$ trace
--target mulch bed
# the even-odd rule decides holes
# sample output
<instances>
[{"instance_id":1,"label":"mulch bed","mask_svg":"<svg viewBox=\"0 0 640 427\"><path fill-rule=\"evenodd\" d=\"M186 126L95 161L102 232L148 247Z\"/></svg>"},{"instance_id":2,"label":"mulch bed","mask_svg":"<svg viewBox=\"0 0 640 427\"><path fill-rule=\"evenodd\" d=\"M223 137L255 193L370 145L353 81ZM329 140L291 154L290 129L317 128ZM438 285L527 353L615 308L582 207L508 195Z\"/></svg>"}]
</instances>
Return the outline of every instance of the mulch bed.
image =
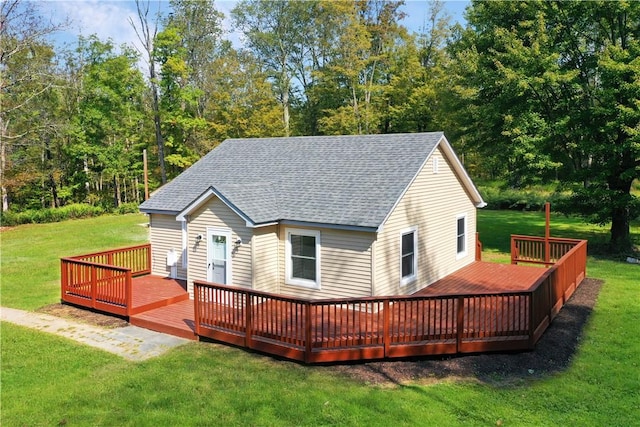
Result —
<instances>
[{"instance_id":1,"label":"mulch bed","mask_svg":"<svg viewBox=\"0 0 640 427\"><path fill-rule=\"evenodd\" d=\"M580 343L584 327L593 309L603 281L596 279L587 278L582 283L545 332L533 351L521 352L479 354L459 356L436 357L322 366L314 368L340 373L367 384L380 385L399 385L409 383L429 383L447 381L467 381L471 380L501 386L519 385L525 381L550 375L567 369ZM38 311L103 327L113 328L127 326L127 322L119 318L94 312L68 305L53 304L43 307Z\"/></svg>"},{"instance_id":2,"label":"mulch bed","mask_svg":"<svg viewBox=\"0 0 640 427\"><path fill-rule=\"evenodd\" d=\"M501 386L512 386L519 385L528 380L547 376L567 369L581 341L583 329L593 309L603 281L587 277L555 318L536 345L534 351L505 353L494 353L394 361L384 361L327 367L369 384L384 385L399 385L407 383L427 383L447 381L470 380Z\"/></svg>"}]
</instances>

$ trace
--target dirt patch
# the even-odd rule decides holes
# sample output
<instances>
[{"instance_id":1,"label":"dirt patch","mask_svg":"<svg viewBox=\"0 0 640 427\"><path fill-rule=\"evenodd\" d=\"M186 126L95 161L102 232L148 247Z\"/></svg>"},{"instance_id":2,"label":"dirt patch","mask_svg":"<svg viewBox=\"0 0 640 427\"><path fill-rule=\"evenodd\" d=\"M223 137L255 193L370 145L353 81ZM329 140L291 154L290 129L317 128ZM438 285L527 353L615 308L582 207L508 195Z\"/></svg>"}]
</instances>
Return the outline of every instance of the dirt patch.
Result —
<instances>
[{"instance_id":1,"label":"dirt patch","mask_svg":"<svg viewBox=\"0 0 640 427\"><path fill-rule=\"evenodd\" d=\"M409 383L430 383L448 381L477 381L498 386L513 386L520 385L531 379L540 378L567 369L581 340L584 327L591 314L603 281L595 279L585 279L545 332L533 351L505 353L496 353L434 358L425 358L397 361L385 361L344 365L326 366L322 369L334 370L368 384L379 385L399 385Z\"/></svg>"},{"instance_id":2,"label":"dirt patch","mask_svg":"<svg viewBox=\"0 0 640 427\"><path fill-rule=\"evenodd\" d=\"M66 319L70 319L91 325L107 328L115 328L124 327L129 325L125 320L117 317L94 312L90 310L69 305L57 303L58 304L51 304L40 308L36 311Z\"/></svg>"}]
</instances>

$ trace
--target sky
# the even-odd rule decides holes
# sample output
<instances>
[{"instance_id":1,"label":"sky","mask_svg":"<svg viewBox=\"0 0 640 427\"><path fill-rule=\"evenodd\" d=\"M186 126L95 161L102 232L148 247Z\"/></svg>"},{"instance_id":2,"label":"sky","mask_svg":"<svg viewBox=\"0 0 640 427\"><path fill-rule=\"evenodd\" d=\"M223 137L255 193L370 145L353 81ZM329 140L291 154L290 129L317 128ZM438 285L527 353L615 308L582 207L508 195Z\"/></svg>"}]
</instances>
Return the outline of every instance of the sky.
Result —
<instances>
[{"instance_id":1,"label":"sky","mask_svg":"<svg viewBox=\"0 0 640 427\"><path fill-rule=\"evenodd\" d=\"M53 23L62 22L67 16L71 22L67 30L55 36L55 43L74 45L79 35L87 36L95 34L102 40L112 39L116 46L126 43L131 44L137 44L137 37L128 20L138 22L135 1L123 0L47 0L37 2L44 17L50 17ZM429 0L407 0L405 6L406 17L403 22L409 29L417 32L424 26L428 13ZM241 44L239 34L233 32L229 21L230 12L237 2L226 0L218 0L214 3L216 8L227 17L223 23L223 27L228 32L227 36L237 48ZM469 1L445 1L445 7L453 21L464 22L463 13ZM150 15L159 8L169 8L168 0L156 2L152 0L150 4Z\"/></svg>"}]
</instances>

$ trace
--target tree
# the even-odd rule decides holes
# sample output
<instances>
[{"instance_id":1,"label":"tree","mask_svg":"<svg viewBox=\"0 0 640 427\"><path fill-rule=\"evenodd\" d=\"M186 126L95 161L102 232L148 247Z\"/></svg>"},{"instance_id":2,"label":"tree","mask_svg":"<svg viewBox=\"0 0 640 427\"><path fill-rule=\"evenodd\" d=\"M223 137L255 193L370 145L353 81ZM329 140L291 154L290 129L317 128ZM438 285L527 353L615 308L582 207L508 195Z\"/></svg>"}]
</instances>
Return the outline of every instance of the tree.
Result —
<instances>
[{"instance_id":1,"label":"tree","mask_svg":"<svg viewBox=\"0 0 640 427\"><path fill-rule=\"evenodd\" d=\"M342 2L335 5L341 9L341 18L339 36L330 61L318 72L324 91L334 88L334 92L330 97L338 102L337 107L324 109L323 117L319 119L319 127L322 133L373 133L382 131L386 128L384 116L390 98L384 94L396 76L393 71L402 71L397 69L392 70L395 57L403 55L397 53L413 42L408 36L405 28L398 23L404 18L399 8L404 2L390 2L374 0L363 0L352 3Z\"/></svg>"},{"instance_id":2,"label":"tree","mask_svg":"<svg viewBox=\"0 0 640 427\"><path fill-rule=\"evenodd\" d=\"M305 31L307 27L308 7L313 6L313 2L280 1L258 0L243 0L233 9L232 14L235 23L243 32L247 38L247 44L256 59L260 61L271 79L278 97L278 101L282 108L282 124L284 133L287 137L291 132L290 116L296 71L300 71L300 58L305 56L304 49Z\"/></svg>"},{"instance_id":3,"label":"tree","mask_svg":"<svg viewBox=\"0 0 640 427\"><path fill-rule=\"evenodd\" d=\"M159 88L160 92L161 126L166 145L165 159L169 169L168 175L173 176L182 171L215 146L206 133L208 113L205 108L212 93L202 89L211 77L209 64L215 62L219 55L219 49L221 30L220 24L221 16L213 7L213 3L187 0L172 0L173 12L166 20L163 30L156 35L153 56L160 68Z\"/></svg>"},{"instance_id":4,"label":"tree","mask_svg":"<svg viewBox=\"0 0 640 427\"><path fill-rule=\"evenodd\" d=\"M48 126L49 120L37 120L35 111L31 107L37 107L54 85L56 79L53 49L46 43L45 38L60 29L64 24L56 25L45 23L39 14L34 3L17 0L3 0L0 5L0 187L2 202L2 211L8 211L10 204L9 192L7 186L7 172L15 167L10 158L15 155L32 165L34 159L42 158L42 149L31 150L40 140L35 135L43 132ZM29 177L18 170L13 170L13 177Z\"/></svg>"},{"instance_id":5,"label":"tree","mask_svg":"<svg viewBox=\"0 0 640 427\"><path fill-rule=\"evenodd\" d=\"M449 65L449 58L446 52L446 45L451 32L449 17L444 11L444 4L438 1L431 1L428 7L428 19L418 35L410 38L406 36L399 37L397 46L389 61L389 82L383 89L384 100L381 127L382 132L422 132L440 129L452 129L443 106L447 99L442 88L448 88L448 76L445 68Z\"/></svg>"},{"instance_id":6,"label":"tree","mask_svg":"<svg viewBox=\"0 0 640 427\"><path fill-rule=\"evenodd\" d=\"M130 23L134 29L143 47L148 68L149 85L151 90L153 117L154 121L155 137L158 153L158 164L160 169L161 183L165 184L167 180L165 161L165 144L161 127L160 104L160 99L158 83L158 77L156 71L156 64L154 56L154 44L158 29L160 18L160 13L156 13L155 23L150 23L149 12L149 0L144 3L140 0L136 0L136 4L139 23L139 28L131 18Z\"/></svg>"},{"instance_id":7,"label":"tree","mask_svg":"<svg viewBox=\"0 0 640 427\"><path fill-rule=\"evenodd\" d=\"M111 41L103 42L93 35L87 39L80 38L77 63L81 69L77 74L82 80L82 84L77 107L78 111L71 119L72 124L71 133L72 141L68 148L71 158L82 159L86 162L85 180L90 183L97 200L105 204L108 192L112 195L113 205L117 207L126 197L122 187L128 182L132 184L141 173L136 161L140 156L141 132L144 116L142 97L145 88L142 73L136 68L137 56L133 51L123 46L120 53L116 53Z\"/></svg>"},{"instance_id":8,"label":"tree","mask_svg":"<svg viewBox=\"0 0 640 427\"><path fill-rule=\"evenodd\" d=\"M630 247L629 221L639 213L639 200L630 194L631 183L640 177L640 107L638 103L640 86L640 2L582 2L578 1L474 2L468 10L468 27L452 51L461 66L457 68L459 93L465 97L466 136L485 152L506 166L510 176L519 176L520 183L551 176L557 171L566 182L576 183L572 209L597 222L611 221L611 245L618 250Z\"/></svg>"},{"instance_id":9,"label":"tree","mask_svg":"<svg viewBox=\"0 0 640 427\"><path fill-rule=\"evenodd\" d=\"M267 74L262 68L260 63L248 51L237 51L231 47L231 43L223 43L219 57L205 67L208 77L203 88L204 92L208 93L207 102L204 106L207 115L208 125L208 134L211 139L219 142L228 138L282 136L281 107L276 100L272 86L268 81Z\"/></svg>"},{"instance_id":10,"label":"tree","mask_svg":"<svg viewBox=\"0 0 640 427\"><path fill-rule=\"evenodd\" d=\"M186 67L188 83L193 87L200 89L204 86L209 77L207 66L218 58L220 54L222 31L222 23L223 15L215 9L213 2L194 0L170 0L173 11L168 18L164 28L174 28L180 37L180 43L183 49L183 57ZM198 97L197 109L195 115L200 118L204 117L204 105L207 99L207 93L202 90Z\"/></svg>"}]
</instances>

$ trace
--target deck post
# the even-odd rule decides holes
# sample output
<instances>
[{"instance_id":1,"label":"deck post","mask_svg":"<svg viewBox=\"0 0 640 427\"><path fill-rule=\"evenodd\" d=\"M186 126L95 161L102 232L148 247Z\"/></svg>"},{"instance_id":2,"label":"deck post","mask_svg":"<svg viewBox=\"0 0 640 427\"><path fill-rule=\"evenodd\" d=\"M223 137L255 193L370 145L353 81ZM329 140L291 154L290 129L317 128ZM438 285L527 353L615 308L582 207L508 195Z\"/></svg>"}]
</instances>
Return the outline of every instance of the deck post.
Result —
<instances>
[{"instance_id":1,"label":"deck post","mask_svg":"<svg viewBox=\"0 0 640 427\"><path fill-rule=\"evenodd\" d=\"M481 261L482 255L482 244L479 238L479 232L477 232L475 233L476 237L476 245L475 260L477 261Z\"/></svg>"},{"instance_id":2,"label":"deck post","mask_svg":"<svg viewBox=\"0 0 640 427\"><path fill-rule=\"evenodd\" d=\"M549 322L551 322L555 316L554 312L554 308L556 303L555 295L558 279L558 270L556 267L550 274L547 287L548 291L548 310Z\"/></svg>"},{"instance_id":3,"label":"deck post","mask_svg":"<svg viewBox=\"0 0 640 427\"><path fill-rule=\"evenodd\" d=\"M311 330L311 302L307 300L304 306L305 308L305 352L304 359L305 363L310 363L312 353Z\"/></svg>"},{"instance_id":4,"label":"deck post","mask_svg":"<svg viewBox=\"0 0 640 427\"><path fill-rule=\"evenodd\" d=\"M130 318L131 314L133 301L132 292L132 273L131 269L127 269L125 277L125 292L126 316Z\"/></svg>"},{"instance_id":5,"label":"deck post","mask_svg":"<svg viewBox=\"0 0 640 427\"><path fill-rule=\"evenodd\" d=\"M97 270L94 266L90 266L91 286L91 295L92 307L90 308L96 309L97 291Z\"/></svg>"},{"instance_id":6,"label":"deck post","mask_svg":"<svg viewBox=\"0 0 640 427\"><path fill-rule=\"evenodd\" d=\"M529 293L529 349L533 349L535 345L534 338L534 333L536 329L537 325L534 324L534 316L536 312L536 308L535 299L534 295L536 291L534 290ZM548 276L546 280L548 282Z\"/></svg>"},{"instance_id":7,"label":"deck post","mask_svg":"<svg viewBox=\"0 0 640 427\"><path fill-rule=\"evenodd\" d=\"M390 335L390 303L388 298L385 298L383 302L383 337L384 353L384 357L389 357L390 351L391 340Z\"/></svg>"},{"instance_id":8,"label":"deck post","mask_svg":"<svg viewBox=\"0 0 640 427\"><path fill-rule=\"evenodd\" d=\"M550 203L546 201L545 206L545 254L544 256L545 266L548 267L550 262Z\"/></svg>"},{"instance_id":9,"label":"deck post","mask_svg":"<svg viewBox=\"0 0 640 427\"><path fill-rule=\"evenodd\" d=\"M200 319L199 315L200 311L200 287L197 282L194 281L194 321L195 333L198 338L200 335Z\"/></svg>"},{"instance_id":10,"label":"deck post","mask_svg":"<svg viewBox=\"0 0 640 427\"><path fill-rule=\"evenodd\" d=\"M517 256L518 258L516 240L512 234L511 239L511 264L516 266L517 262Z\"/></svg>"},{"instance_id":11,"label":"deck post","mask_svg":"<svg viewBox=\"0 0 640 427\"><path fill-rule=\"evenodd\" d=\"M145 251L146 253L146 265L145 272L151 273L152 271L151 249L151 245L149 243L146 247Z\"/></svg>"},{"instance_id":12,"label":"deck post","mask_svg":"<svg viewBox=\"0 0 640 427\"><path fill-rule=\"evenodd\" d=\"M246 317L245 324L245 346L248 348L252 348L252 336L253 332L252 317L252 299L250 293L246 291L245 296L245 308L246 312L245 319Z\"/></svg>"},{"instance_id":13,"label":"deck post","mask_svg":"<svg viewBox=\"0 0 640 427\"><path fill-rule=\"evenodd\" d=\"M462 345L463 334L464 330L464 297L460 295L457 299L457 328L456 333L457 331L456 346L456 352L459 353Z\"/></svg>"},{"instance_id":14,"label":"deck post","mask_svg":"<svg viewBox=\"0 0 640 427\"><path fill-rule=\"evenodd\" d=\"M67 287L68 287L68 274L67 270L66 261L63 259L61 259L61 302L63 302Z\"/></svg>"}]
</instances>

